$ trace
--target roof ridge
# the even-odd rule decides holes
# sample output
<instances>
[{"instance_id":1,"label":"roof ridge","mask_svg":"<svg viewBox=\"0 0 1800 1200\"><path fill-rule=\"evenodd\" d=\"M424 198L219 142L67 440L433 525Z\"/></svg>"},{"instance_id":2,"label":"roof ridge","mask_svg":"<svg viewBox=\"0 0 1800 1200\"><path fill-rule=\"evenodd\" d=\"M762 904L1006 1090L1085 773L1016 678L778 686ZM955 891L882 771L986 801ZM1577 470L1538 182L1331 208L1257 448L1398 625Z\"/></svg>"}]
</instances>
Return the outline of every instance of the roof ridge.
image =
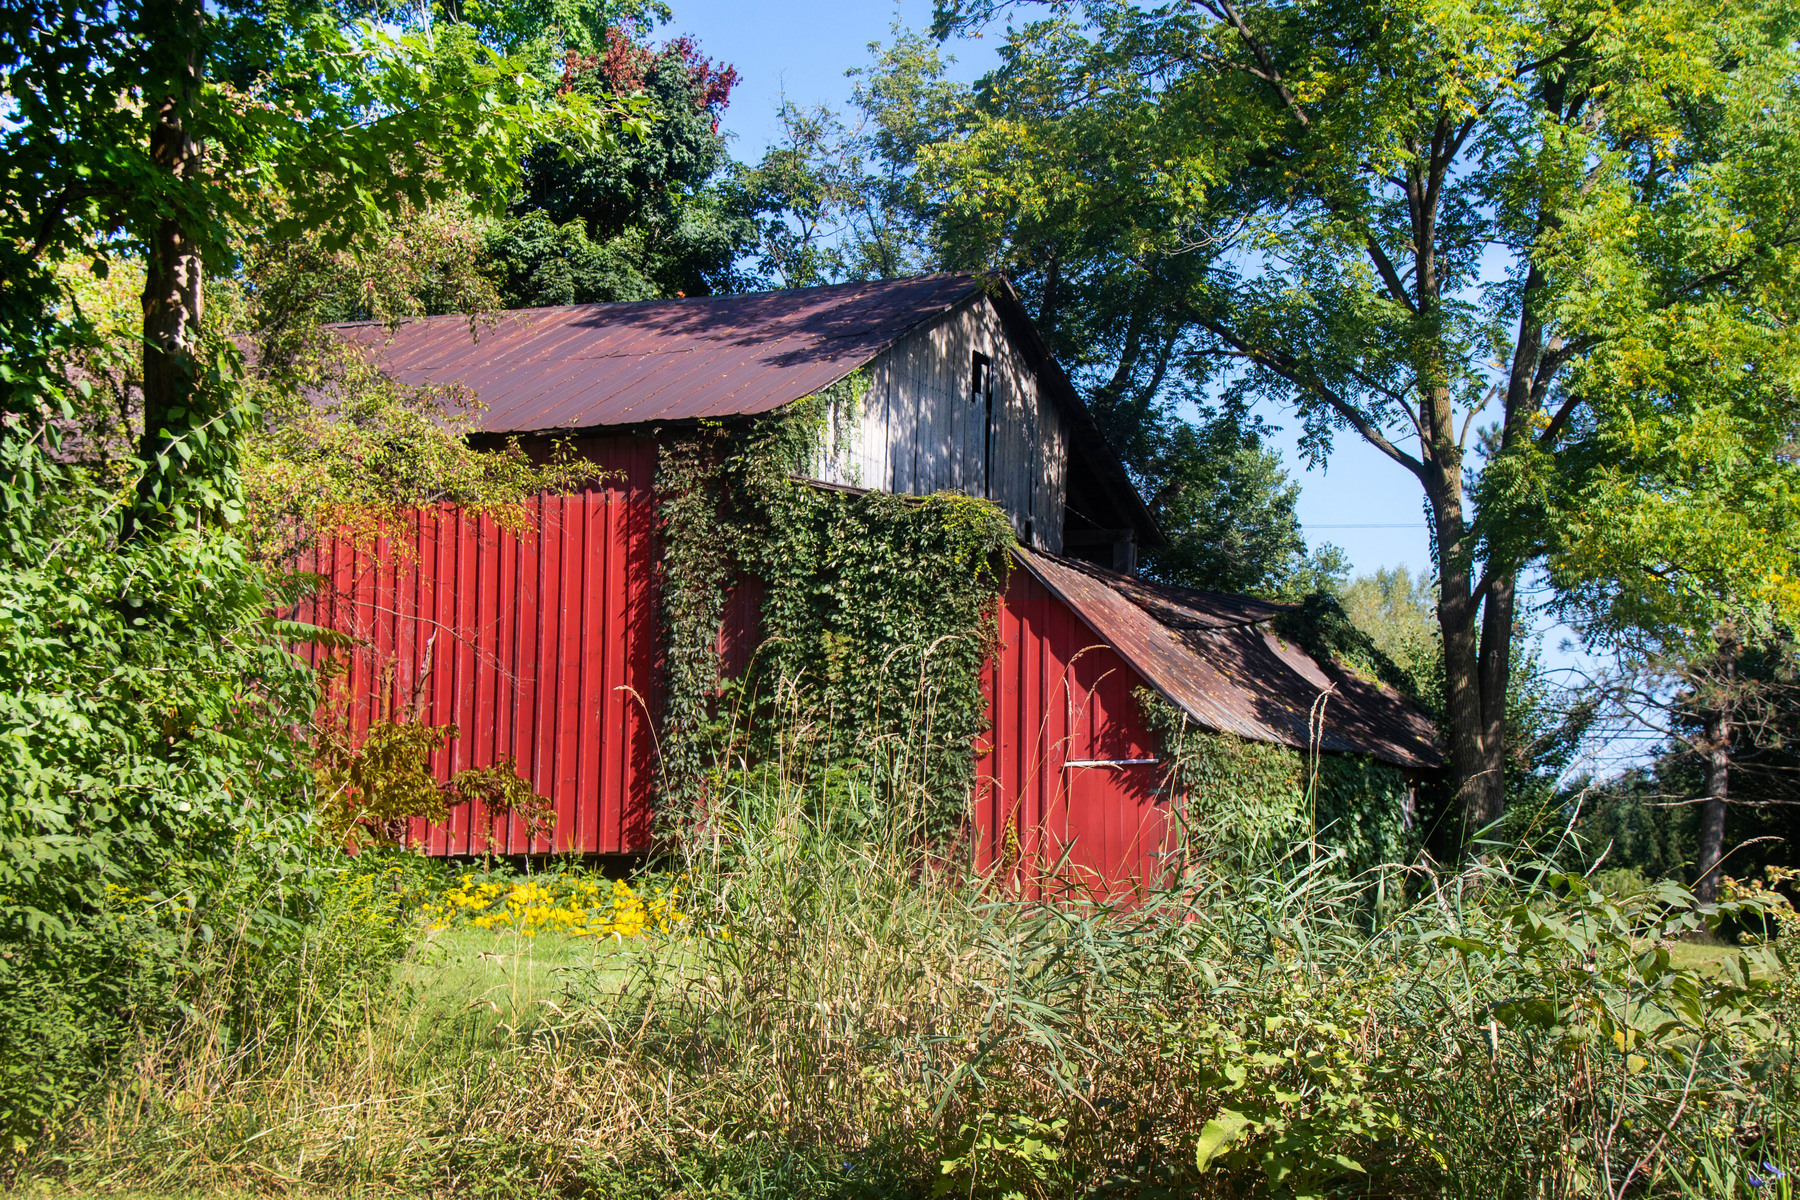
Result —
<instances>
[{"instance_id":1,"label":"roof ridge","mask_svg":"<svg viewBox=\"0 0 1800 1200\"><path fill-rule=\"evenodd\" d=\"M510 315L567 312L576 310L633 308L657 305L698 305L739 301L761 297L797 297L837 289L875 289L965 278L974 287L981 277L971 272L951 272L945 271L875 280L847 281L790 288L773 288L749 292L727 292L693 296L655 297L633 300L590 301L563 305L531 305L493 310L489 313L434 313L395 323L396 328L437 320L455 319L462 320L489 315L503 318ZM388 322L369 319L326 323L326 328L343 329L388 326Z\"/></svg>"}]
</instances>

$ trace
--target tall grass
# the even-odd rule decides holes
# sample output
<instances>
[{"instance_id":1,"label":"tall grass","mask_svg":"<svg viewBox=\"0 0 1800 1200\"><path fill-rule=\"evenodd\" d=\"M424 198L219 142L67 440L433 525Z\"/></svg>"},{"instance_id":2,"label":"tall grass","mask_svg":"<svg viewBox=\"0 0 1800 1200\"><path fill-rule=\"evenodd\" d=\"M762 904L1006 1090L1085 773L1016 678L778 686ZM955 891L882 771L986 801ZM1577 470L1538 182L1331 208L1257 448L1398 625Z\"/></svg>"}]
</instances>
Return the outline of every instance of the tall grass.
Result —
<instances>
[{"instance_id":1,"label":"tall grass","mask_svg":"<svg viewBox=\"0 0 1800 1200\"><path fill-rule=\"evenodd\" d=\"M466 1196L1514 1196L1765 1195L1794 1143L1794 1000L1782 944L1749 949L1708 970L1676 969L1666 946L1716 918L1676 887L1614 898L1543 866L1490 864L1449 879L1413 874L1410 904L1372 906L1370 880L1349 879L1315 846L1247 875L1194 862L1164 889L1125 905L1074 892L1059 903L1024 903L955 862L926 852L907 813L869 820L856 777L794 778L777 768L719 775L707 828L669 868L689 918L674 935L590 946L536 1005L469 1003L430 987L432 945L415 937L397 964L382 938L403 916L380 887L348 886L286 978L202 1000L177 1037L146 1041L134 1066L28 1167L89 1186L393 1192ZM1725 917L1762 930L1760 909L1726 906Z\"/></svg>"}]
</instances>

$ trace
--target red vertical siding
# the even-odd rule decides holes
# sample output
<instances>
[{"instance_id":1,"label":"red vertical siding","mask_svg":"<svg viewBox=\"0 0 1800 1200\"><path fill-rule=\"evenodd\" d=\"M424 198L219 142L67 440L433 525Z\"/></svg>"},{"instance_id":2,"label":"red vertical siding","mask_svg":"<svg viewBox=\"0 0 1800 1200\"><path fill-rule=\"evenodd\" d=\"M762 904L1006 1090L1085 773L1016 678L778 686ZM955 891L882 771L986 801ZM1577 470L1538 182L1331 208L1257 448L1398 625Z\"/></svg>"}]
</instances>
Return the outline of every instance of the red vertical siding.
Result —
<instances>
[{"instance_id":1,"label":"red vertical siding","mask_svg":"<svg viewBox=\"0 0 1800 1200\"><path fill-rule=\"evenodd\" d=\"M993 732L979 749L975 803L976 861L1024 895L1041 897L1050 876L1062 863L1062 877L1097 890L1113 891L1159 878L1171 835L1160 763L1084 767L1076 764L1157 758L1157 739L1144 728L1131 693L1143 680L1066 606L1026 571L1014 570L999 615L1000 650L984 677Z\"/></svg>"},{"instance_id":2,"label":"red vertical siding","mask_svg":"<svg viewBox=\"0 0 1800 1200\"><path fill-rule=\"evenodd\" d=\"M441 827L416 823L410 835L432 853L640 852L650 847L650 792L654 775L654 717L659 704L653 444L635 438L589 439L580 448L612 474L580 494L537 498L530 505L534 528L518 535L449 507L414 514L390 539L364 551L337 540L320 548L314 566L327 580L300 617L358 638L341 685L352 730L360 734L379 715L405 713L418 695L424 721L455 726L459 733L432 757L433 772L445 779L458 770L513 759L517 772L554 805L553 833L528 842L524 821L495 819L461 805Z\"/></svg>"},{"instance_id":3,"label":"red vertical siding","mask_svg":"<svg viewBox=\"0 0 1800 1200\"><path fill-rule=\"evenodd\" d=\"M432 760L438 776L508 760L557 813L553 834L529 840L522 819L499 820L463 805L439 828L416 823L411 836L433 853L641 852L648 849L655 760L654 718L660 704L653 443L636 438L585 439L578 448L612 474L582 494L533 500L534 528L520 536L448 507L416 514L370 551L333 541L318 552L317 569L329 580L301 617L358 637L342 686L353 731L422 700L422 719L460 730ZM1063 877L1107 892L1158 876L1169 831L1159 765L1079 766L1083 762L1154 758L1156 739L1143 729L1131 692L1142 680L1063 603L1026 571L1015 570L999 610L1000 651L984 673L992 731L979 742L974 808L977 862L1028 896L1041 896L1060 862ZM762 587L747 577L734 589L719 643L728 674L743 670L755 648Z\"/></svg>"}]
</instances>

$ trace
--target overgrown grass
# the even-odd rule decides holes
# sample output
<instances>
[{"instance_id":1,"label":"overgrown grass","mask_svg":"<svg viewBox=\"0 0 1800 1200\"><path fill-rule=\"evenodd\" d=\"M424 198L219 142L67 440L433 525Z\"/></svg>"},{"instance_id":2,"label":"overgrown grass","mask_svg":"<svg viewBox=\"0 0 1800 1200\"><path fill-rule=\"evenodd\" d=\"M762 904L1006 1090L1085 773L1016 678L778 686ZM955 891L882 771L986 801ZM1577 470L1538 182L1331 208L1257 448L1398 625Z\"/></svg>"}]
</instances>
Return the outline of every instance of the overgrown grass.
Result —
<instances>
[{"instance_id":1,"label":"overgrown grass","mask_svg":"<svg viewBox=\"0 0 1800 1200\"><path fill-rule=\"evenodd\" d=\"M1777 948L1741 948L1685 966L1677 956L1709 919L1681 890L1662 886L1614 898L1542 869L1486 867L1454 879L1411 878L1414 903L1376 920L1357 882L1309 850L1254 877L1213 874L1203 863L1145 905L1025 904L919 849L905 829L836 829L819 796L768 773L724 783L708 831L678 864L686 920L667 934L601 939L459 929L419 934L390 971L374 961L305 1027L283 1018L280 1037L223 1039L201 1021L170 1042L147 1041L131 1070L29 1161L26 1183L85 1192L539 1196L1771 1196L1792 1163L1794 1011L1790 974Z\"/></svg>"}]
</instances>

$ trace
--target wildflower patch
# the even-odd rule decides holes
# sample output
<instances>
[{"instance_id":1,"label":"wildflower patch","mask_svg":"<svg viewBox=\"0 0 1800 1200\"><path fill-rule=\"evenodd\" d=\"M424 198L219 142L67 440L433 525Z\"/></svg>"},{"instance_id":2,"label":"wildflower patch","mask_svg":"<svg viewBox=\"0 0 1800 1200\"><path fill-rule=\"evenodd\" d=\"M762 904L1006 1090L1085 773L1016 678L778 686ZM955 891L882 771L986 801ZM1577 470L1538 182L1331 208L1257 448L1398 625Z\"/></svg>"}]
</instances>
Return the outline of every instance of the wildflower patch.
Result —
<instances>
[{"instance_id":1,"label":"wildflower patch","mask_svg":"<svg viewBox=\"0 0 1800 1200\"><path fill-rule=\"evenodd\" d=\"M458 877L457 884L424 910L430 929L469 927L534 936L544 932L583 937L637 938L648 934L667 935L684 929L689 918L679 909L679 884L666 890L648 885L635 890L623 880L607 881L574 875L550 875L516 879L483 877L469 871Z\"/></svg>"}]
</instances>

